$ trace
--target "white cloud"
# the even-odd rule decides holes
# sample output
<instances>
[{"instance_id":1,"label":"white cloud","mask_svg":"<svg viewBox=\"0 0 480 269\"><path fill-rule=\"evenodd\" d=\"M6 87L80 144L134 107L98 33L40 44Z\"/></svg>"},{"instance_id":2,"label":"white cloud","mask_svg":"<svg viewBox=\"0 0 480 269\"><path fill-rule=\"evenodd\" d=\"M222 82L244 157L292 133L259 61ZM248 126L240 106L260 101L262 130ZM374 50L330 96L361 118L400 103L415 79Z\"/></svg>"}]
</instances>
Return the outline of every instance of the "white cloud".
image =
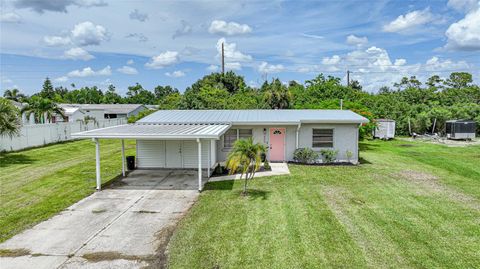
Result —
<instances>
[{"instance_id":1,"label":"white cloud","mask_svg":"<svg viewBox=\"0 0 480 269\"><path fill-rule=\"evenodd\" d=\"M404 59L396 59L394 63L395 66L402 66L406 64L406 60Z\"/></svg>"},{"instance_id":2,"label":"white cloud","mask_svg":"<svg viewBox=\"0 0 480 269\"><path fill-rule=\"evenodd\" d=\"M16 8L27 8L37 12L42 13L46 11L58 12L62 12L67 13L67 6L74 5L80 7L87 7L104 6L108 5L102 0L66 0L62 1L56 0L18 0L13 3Z\"/></svg>"},{"instance_id":3,"label":"white cloud","mask_svg":"<svg viewBox=\"0 0 480 269\"><path fill-rule=\"evenodd\" d=\"M225 69L228 70L241 70L242 68L242 67L241 63L237 62L228 62L226 63L225 64Z\"/></svg>"},{"instance_id":4,"label":"white cloud","mask_svg":"<svg viewBox=\"0 0 480 269\"><path fill-rule=\"evenodd\" d=\"M346 43L349 45L353 45L360 46L364 45L368 43L368 38L366 37L360 37L353 35L348 35L346 39Z\"/></svg>"},{"instance_id":5,"label":"white cloud","mask_svg":"<svg viewBox=\"0 0 480 269\"><path fill-rule=\"evenodd\" d=\"M241 24L234 22L228 22L220 20L213 20L209 28L209 32L213 34L222 34L231 35L246 34L252 32L252 31L251 27L246 24Z\"/></svg>"},{"instance_id":6,"label":"white cloud","mask_svg":"<svg viewBox=\"0 0 480 269\"><path fill-rule=\"evenodd\" d=\"M469 69L470 67L468 63L464 61L461 61L455 62L449 59L443 60L443 61L437 57L435 56L426 61L425 66L425 70L434 72L437 71L442 71L447 70L449 71L453 70L457 70L459 71Z\"/></svg>"},{"instance_id":7,"label":"white cloud","mask_svg":"<svg viewBox=\"0 0 480 269\"><path fill-rule=\"evenodd\" d=\"M130 65L134 64L134 60L132 59L131 59L127 61L127 64Z\"/></svg>"},{"instance_id":8,"label":"white cloud","mask_svg":"<svg viewBox=\"0 0 480 269\"><path fill-rule=\"evenodd\" d=\"M449 0L447 4L447 6L456 10L460 12L468 12L473 10L477 8L479 4L478 0Z\"/></svg>"},{"instance_id":9,"label":"white cloud","mask_svg":"<svg viewBox=\"0 0 480 269\"><path fill-rule=\"evenodd\" d=\"M124 37L129 38L134 38L138 40L140 42L147 42L149 40L147 36L142 33L131 33L127 35Z\"/></svg>"},{"instance_id":10,"label":"white cloud","mask_svg":"<svg viewBox=\"0 0 480 269\"><path fill-rule=\"evenodd\" d=\"M213 72L215 72L219 70L219 67L216 65L211 65L207 67L207 70Z\"/></svg>"},{"instance_id":11,"label":"white cloud","mask_svg":"<svg viewBox=\"0 0 480 269\"><path fill-rule=\"evenodd\" d=\"M397 18L383 27L383 31L388 32L399 32L411 29L417 26L423 25L428 23L432 21L434 17L428 8L422 10L416 10L403 15L398 16Z\"/></svg>"},{"instance_id":12,"label":"white cloud","mask_svg":"<svg viewBox=\"0 0 480 269\"><path fill-rule=\"evenodd\" d=\"M147 13L143 13L138 10L139 9L134 9L134 11L133 11L129 14L129 18L132 20L137 20L143 22L147 20L148 19L148 15Z\"/></svg>"},{"instance_id":13,"label":"white cloud","mask_svg":"<svg viewBox=\"0 0 480 269\"><path fill-rule=\"evenodd\" d=\"M323 36L312 34L302 33L301 35L308 38L318 39L322 39L325 37Z\"/></svg>"},{"instance_id":14,"label":"white cloud","mask_svg":"<svg viewBox=\"0 0 480 269\"><path fill-rule=\"evenodd\" d=\"M156 56L153 56L150 61L145 64L146 67L154 69L159 69L179 62L179 53L175 51L167 51L165 52L160 54Z\"/></svg>"},{"instance_id":15,"label":"white cloud","mask_svg":"<svg viewBox=\"0 0 480 269\"><path fill-rule=\"evenodd\" d=\"M20 23L21 21L21 16L14 12L7 12L9 13L4 13L0 14L0 22L7 23Z\"/></svg>"},{"instance_id":16,"label":"white cloud","mask_svg":"<svg viewBox=\"0 0 480 269\"><path fill-rule=\"evenodd\" d=\"M68 81L68 77L66 76L62 76L60 77L56 78L55 77L54 82L64 82Z\"/></svg>"},{"instance_id":17,"label":"white cloud","mask_svg":"<svg viewBox=\"0 0 480 269\"><path fill-rule=\"evenodd\" d=\"M181 22L182 26L178 29L175 32L172 36L172 39L174 39L178 37L190 34L192 31L192 26L188 24L185 20L182 20Z\"/></svg>"},{"instance_id":18,"label":"white cloud","mask_svg":"<svg viewBox=\"0 0 480 269\"><path fill-rule=\"evenodd\" d=\"M333 55L333 56L329 58L330 57L324 57L322 60L322 64L327 65L334 65L339 63L341 59L340 60L340 56L336 55Z\"/></svg>"},{"instance_id":19,"label":"white cloud","mask_svg":"<svg viewBox=\"0 0 480 269\"><path fill-rule=\"evenodd\" d=\"M165 75L169 77L179 78L180 77L184 77L186 75L183 71L179 70L172 72L166 72Z\"/></svg>"},{"instance_id":20,"label":"white cloud","mask_svg":"<svg viewBox=\"0 0 480 269\"><path fill-rule=\"evenodd\" d=\"M134 67L128 66L122 66L122 67L117 69L118 72L129 75L133 75L138 74L138 72Z\"/></svg>"},{"instance_id":21,"label":"white cloud","mask_svg":"<svg viewBox=\"0 0 480 269\"><path fill-rule=\"evenodd\" d=\"M450 25L445 34L448 40L447 39L446 49L459 50L480 50L480 8L477 9L469 13L461 20Z\"/></svg>"},{"instance_id":22,"label":"white cloud","mask_svg":"<svg viewBox=\"0 0 480 269\"><path fill-rule=\"evenodd\" d=\"M92 59L94 58L96 58L87 51L82 48L78 47L74 48L72 48L64 52L64 57L68 59L78 60L82 60L87 61Z\"/></svg>"},{"instance_id":23,"label":"white cloud","mask_svg":"<svg viewBox=\"0 0 480 269\"><path fill-rule=\"evenodd\" d=\"M247 62L252 60L252 57L237 50L236 43L227 43L225 38L220 38L217 42L216 46L218 54L217 55L218 59L221 55L222 46L222 42L224 45L224 49L225 61L228 62Z\"/></svg>"},{"instance_id":24,"label":"white cloud","mask_svg":"<svg viewBox=\"0 0 480 269\"><path fill-rule=\"evenodd\" d=\"M285 70L285 68L283 65L279 64L275 65L276 64L268 64L267 62L263 62L259 65L258 70L261 73L276 73L281 72Z\"/></svg>"},{"instance_id":25,"label":"white cloud","mask_svg":"<svg viewBox=\"0 0 480 269\"><path fill-rule=\"evenodd\" d=\"M109 35L105 27L100 25L96 25L90 21L86 21L75 25L73 30L71 32L71 39L77 44L81 46L96 45L100 45L100 43L104 41L109 40Z\"/></svg>"},{"instance_id":26,"label":"white cloud","mask_svg":"<svg viewBox=\"0 0 480 269\"><path fill-rule=\"evenodd\" d=\"M81 70L75 70L68 73L68 77L81 77L100 76L107 76L111 75L111 68L110 66L106 66L106 67L100 70L96 71L94 71L91 67L87 67Z\"/></svg>"},{"instance_id":27,"label":"white cloud","mask_svg":"<svg viewBox=\"0 0 480 269\"><path fill-rule=\"evenodd\" d=\"M72 43L69 37L55 36L45 36L43 39L44 43L49 46L64 46Z\"/></svg>"}]
</instances>

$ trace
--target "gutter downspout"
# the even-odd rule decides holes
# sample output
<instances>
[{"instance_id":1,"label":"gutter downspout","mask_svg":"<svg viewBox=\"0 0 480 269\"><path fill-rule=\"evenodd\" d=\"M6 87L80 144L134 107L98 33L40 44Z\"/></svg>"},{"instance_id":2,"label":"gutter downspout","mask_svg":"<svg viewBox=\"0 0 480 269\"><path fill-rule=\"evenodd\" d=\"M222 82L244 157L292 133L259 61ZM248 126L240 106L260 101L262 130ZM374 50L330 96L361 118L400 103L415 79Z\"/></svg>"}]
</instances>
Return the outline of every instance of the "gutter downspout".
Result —
<instances>
[{"instance_id":1,"label":"gutter downspout","mask_svg":"<svg viewBox=\"0 0 480 269\"><path fill-rule=\"evenodd\" d=\"M357 142L357 164L359 164L360 157L359 144L359 129L362 125L362 124L361 122L358 126L356 134Z\"/></svg>"},{"instance_id":2,"label":"gutter downspout","mask_svg":"<svg viewBox=\"0 0 480 269\"><path fill-rule=\"evenodd\" d=\"M301 123L299 123L296 130L296 149L300 148L299 147L299 132L301 127Z\"/></svg>"}]
</instances>

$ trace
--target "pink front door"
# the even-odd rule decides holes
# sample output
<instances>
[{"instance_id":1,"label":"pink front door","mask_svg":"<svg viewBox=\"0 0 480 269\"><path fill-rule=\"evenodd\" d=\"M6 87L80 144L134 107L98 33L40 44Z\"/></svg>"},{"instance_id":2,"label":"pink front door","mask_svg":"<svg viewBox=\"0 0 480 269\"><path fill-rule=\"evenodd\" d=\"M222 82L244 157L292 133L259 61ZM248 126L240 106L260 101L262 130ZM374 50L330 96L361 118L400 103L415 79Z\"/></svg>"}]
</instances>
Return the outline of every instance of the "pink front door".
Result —
<instances>
[{"instance_id":1,"label":"pink front door","mask_svg":"<svg viewBox=\"0 0 480 269\"><path fill-rule=\"evenodd\" d=\"M284 161L285 159L285 128L270 128L270 147L269 151L270 161Z\"/></svg>"}]
</instances>

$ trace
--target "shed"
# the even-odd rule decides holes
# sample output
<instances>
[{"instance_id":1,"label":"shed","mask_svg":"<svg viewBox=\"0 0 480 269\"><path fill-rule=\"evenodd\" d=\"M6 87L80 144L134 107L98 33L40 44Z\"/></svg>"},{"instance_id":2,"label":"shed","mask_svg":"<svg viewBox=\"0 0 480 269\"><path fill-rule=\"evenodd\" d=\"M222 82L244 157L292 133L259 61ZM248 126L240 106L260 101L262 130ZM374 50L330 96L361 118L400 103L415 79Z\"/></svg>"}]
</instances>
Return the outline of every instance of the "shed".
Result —
<instances>
[{"instance_id":1,"label":"shed","mask_svg":"<svg viewBox=\"0 0 480 269\"><path fill-rule=\"evenodd\" d=\"M446 121L445 130L446 135L448 139L471 139L475 138L476 130L476 123L472 120L448 120L450 121Z\"/></svg>"},{"instance_id":2,"label":"shed","mask_svg":"<svg viewBox=\"0 0 480 269\"><path fill-rule=\"evenodd\" d=\"M374 138L387 139L393 139L395 135L395 121L390 119L376 119L377 125L375 129L374 130Z\"/></svg>"}]
</instances>

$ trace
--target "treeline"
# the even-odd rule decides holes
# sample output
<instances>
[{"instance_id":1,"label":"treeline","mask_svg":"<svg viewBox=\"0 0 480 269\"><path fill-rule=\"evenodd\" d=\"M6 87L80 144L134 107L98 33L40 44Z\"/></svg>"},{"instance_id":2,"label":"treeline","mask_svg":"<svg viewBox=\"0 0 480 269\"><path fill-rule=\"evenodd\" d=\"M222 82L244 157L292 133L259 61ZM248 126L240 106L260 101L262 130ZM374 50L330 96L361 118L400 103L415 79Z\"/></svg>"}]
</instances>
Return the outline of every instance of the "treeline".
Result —
<instances>
[{"instance_id":1,"label":"treeline","mask_svg":"<svg viewBox=\"0 0 480 269\"><path fill-rule=\"evenodd\" d=\"M63 87L53 87L50 80L46 79L40 92L30 97L23 96L19 98L12 95L12 90L4 92L6 98L29 102L33 99L44 98L57 103L135 103L159 105L159 109L326 109L340 109L340 100L343 100L343 108L353 110L371 119L378 118L394 119L397 123L397 134L409 135L408 121L413 132L419 133L432 132L443 132L445 121L449 119L474 119L480 128L480 87L473 84L472 74L461 72L452 73L446 80L434 75L423 83L414 76L409 78L405 77L391 88L383 87L376 93L365 92L358 82L354 81L348 86L342 85L340 78L321 75L302 84L294 81L284 84L278 79L266 81L258 88L247 86L244 78L231 71L224 74L214 73L205 76L194 83L182 93L170 86L158 86L151 90L144 89L140 83L129 87L125 97L117 93L115 88L112 84L104 91L96 87L83 87L76 90L73 84L71 90ZM369 124L361 130L368 133L374 124ZM435 130L431 129L435 120Z\"/></svg>"}]
</instances>

